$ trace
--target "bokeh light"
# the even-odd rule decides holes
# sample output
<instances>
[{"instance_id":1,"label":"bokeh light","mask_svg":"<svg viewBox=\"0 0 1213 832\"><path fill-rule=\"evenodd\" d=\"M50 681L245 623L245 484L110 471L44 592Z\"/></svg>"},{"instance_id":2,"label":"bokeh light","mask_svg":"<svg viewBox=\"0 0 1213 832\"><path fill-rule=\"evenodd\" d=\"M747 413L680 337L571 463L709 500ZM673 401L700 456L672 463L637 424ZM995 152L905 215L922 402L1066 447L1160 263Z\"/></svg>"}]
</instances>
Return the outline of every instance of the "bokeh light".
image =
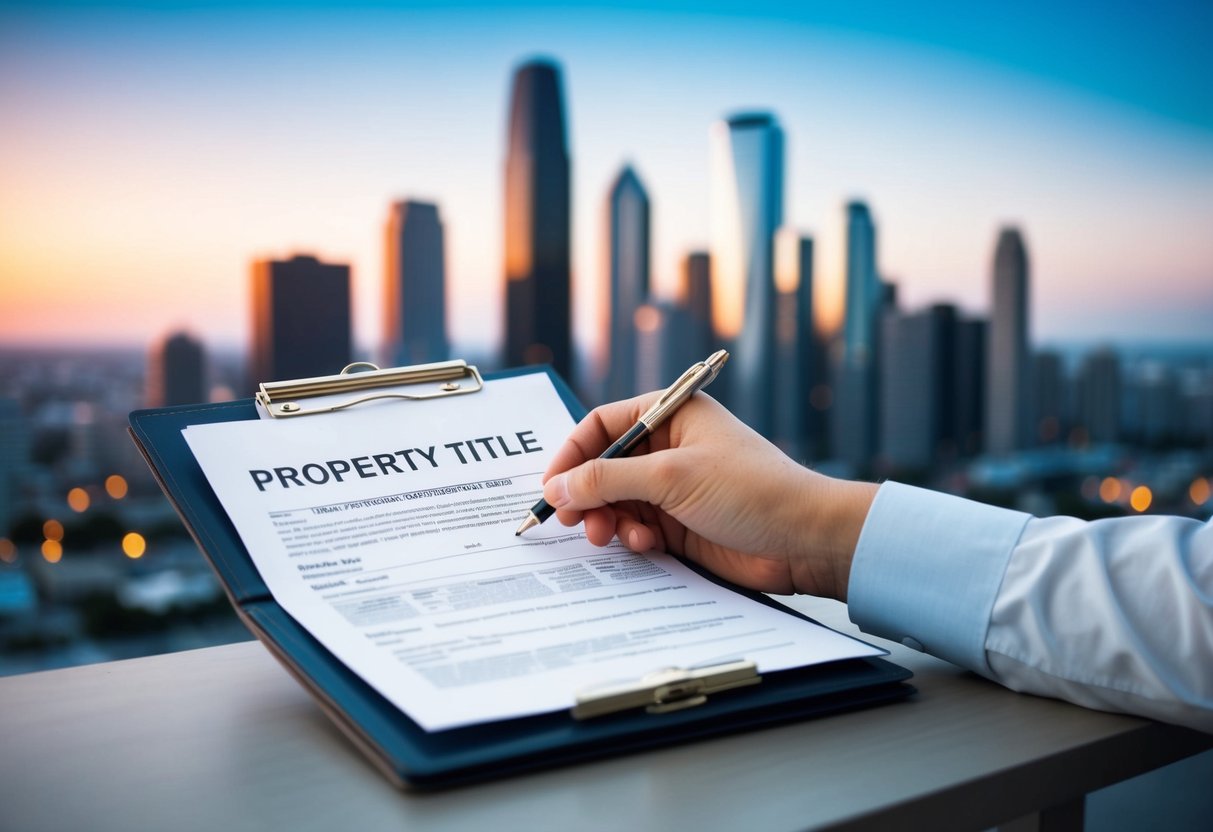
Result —
<instances>
[{"instance_id":1,"label":"bokeh light","mask_svg":"<svg viewBox=\"0 0 1213 832\"><path fill-rule=\"evenodd\" d=\"M1130 496L1130 504L1133 509L1138 512L1144 512L1150 507L1153 498L1151 490L1146 485L1140 485L1133 490Z\"/></svg>"},{"instance_id":2,"label":"bokeh light","mask_svg":"<svg viewBox=\"0 0 1213 832\"><path fill-rule=\"evenodd\" d=\"M44 537L48 540L56 542L62 541L64 534L64 528L61 522L55 519L49 519L44 522L42 529Z\"/></svg>"},{"instance_id":3,"label":"bokeh light","mask_svg":"<svg viewBox=\"0 0 1213 832\"><path fill-rule=\"evenodd\" d=\"M1115 502L1121 496L1122 488L1120 481L1114 477L1106 477L1101 483L1099 489L1099 495L1102 500L1107 503Z\"/></svg>"},{"instance_id":4,"label":"bokeh light","mask_svg":"<svg viewBox=\"0 0 1213 832\"><path fill-rule=\"evenodd\" d=\"M87 491L83 488L79 487L74 487L68 493L67 498L67 502L70 508L77 513L81 513L87 510L91 503L91 499Z\"/></svg>"},{"instance_id":5,"label":"bokeh light","mask_svg":"<svg viewBox=\"0 0 1213 832\"><path fill-rule=\"evenodd\" d=\"M104 486L107 493L113 500L121 500L128 494L128 484L123 476L115 474L106 478Z\"/></svg>"},{"instance_id":6,"label":"bokeh light","mask_svg":"<svg viewBox=\"0 0 1213 832\"><path fill-rule=\"evenodd\" d=\"M1213 494L1213 487L1210 486L1210 481L1203 477L1197 477L1191 484L1189 488L1189 497L1196 506L1201 506L1205 505Z\"/></svg>"},{"instance_id":7,"label":"bokeh light","mask_svg":"<svg viewBox=\"0 0 1213 832\"><path fill-rule=\"evenodd\" d=\"M146 542L144 537L140 534L136 532L129 532L122 538L122 548L124 553L128 558L137 559L143 556L146 550Z\"/></svg>"},{"instance_id":8,"label":"bokeh light","mask_svg":"<svg viewBox=\"0 0 1213 832\"><path fill-rule=\"evenodd\" d=\"M47 539L43 543L41 549L42 557L49 563L57 563L62 559L63 549L59 541Z\"/></svg>"},{"instance_id":9,"label":"bokeh light","mask_svg":"<svg viewBox=\"0 0 1213 832\"><path fill-rule=\"evenodd\" d=\"M14 542L7 538L0 538L0 562L11 564L16 562L18 554L17 548Z\"/></svg>"}]
</instances>

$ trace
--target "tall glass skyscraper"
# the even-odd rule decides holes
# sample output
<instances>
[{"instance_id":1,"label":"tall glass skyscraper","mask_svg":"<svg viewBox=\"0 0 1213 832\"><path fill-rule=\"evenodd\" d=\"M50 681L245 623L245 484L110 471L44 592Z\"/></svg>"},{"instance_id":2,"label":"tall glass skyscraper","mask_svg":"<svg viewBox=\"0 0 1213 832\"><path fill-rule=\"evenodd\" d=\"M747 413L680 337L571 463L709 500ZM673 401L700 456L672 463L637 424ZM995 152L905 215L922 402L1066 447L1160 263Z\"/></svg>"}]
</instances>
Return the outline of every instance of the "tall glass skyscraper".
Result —
<instances>
[{"instance_id":1,"label":"tall glass skyscraper","mask_svg":"<svg viewBox=\"0 0 1213 832\"><path fill-rule=\"evenodd\" d=\"M744 113L717 123L712 127L712 242L713 302L717 334L733 344L726 401L737 416L768 438L773 435L775 374L775 291L772 240L783 219L784 136L773 115L765 113Z\"/></svg>"},{"instance_id":2,"label":"tall glass skyscraper","mask_svg":"<svg viewBox=\"0 0 1213 832\"><path fill-rule=\"evenodd\" d=\"M310 256L296 256L287 261L263 260L254 262L252 269L252 317L249 385L252 390L261 382L335 374L352 361L350 270L348 265L323 263Z\"/></svg>"},{"instance_id":3,"label":"tall glass skyscraper","mask_svg":"<svg viewBox=\"0 0 1213 832\"><path fill-rule=\"evenodd\" d=\"M876 451L877 433L877 363L879 352L879 325L884 293L877 270L876 253L876 231L868 205L854 200L846 206L847 230L845 304L842 347L835 375L835 401L831 423L834 456L847 462L860 472L869 466Z\"/></svg>"},{"instance_id":4,"label":"tall glass skyscraper","mask_svg":"<svg viewBox=\"0 0 1213 832\"><path fill-rule=\"evenodd\" d=\"M777 293L776 320L776 333L780 378L777 386L775 436L779 445L797 459L806 459L810 456L813 412L808 398L815 381L813 290L813 239L790 227L784 227L777 232L775 239L775 281Z\"/></svg>"},{"instance_id":5,"label":"tall glass skyscraper","mask_svg":"<svg viewBox=\"0 0 1213 832\"><path fill-rule=\"evenodd\" d=\"M710 255L706 252L690 252L684 258L682 268L681 301L687 311L689 348L692 355L700 356L697 360L702 360L719 348L713 326L713 308Z\"/></svg>"},{"instance_id":6,"label":"tall glass skyscraper","mask_svg":"<svg viewBox=\"0 0 1213 832\"><path fill-rule=\"evenodd\" d=\"M989 328L986 415L986 451L995 454L1005 454L1028 447L1031 443L1030 416L1028 297L1029 264L1021 233L1017 228L1008 227L1001 230L997 243L993 265L992 298Z\"/></svg>"},{"instance_id":7,"label":"tall glass skyscraper","mask_svg":"<svg viewBox=\"0 0 1213 832\"><path fill-rule=\"evenodd\" d=\"M617 400L638 394L636 374L636 332L634 318L639 307L647 302L650 289L650 210L648 196L640 180L631 166L625 166L617 177L610 191L608 206L609 226L609 364L605 387L607 400Z\"/></svg>"},{"instance_id":8,"label":"tall glass skyscraper","mask_svg":"<svg viewBox=\"0 0 1213 832\"><path fill-rule=\"evenodd\" d=\"M572 368L570 258L570 169L558 66L539 59L520 66L513 77L505 178L505 273L506 281L505 364L549 363L568 380Z\"/></svg>"},{"instance_id":9,"label":"tall glass skyscraper","mask_svg":"<svg viewBox=\"0 0 1213 832\"><path fill-rule=\"evenodd\" d=\"M388 366L445 361L450 356L446 324L444 233L437 206L426 202L402 201L393 203L385 230L384 321L384 359Z\"/></svg>"}]
</instances>

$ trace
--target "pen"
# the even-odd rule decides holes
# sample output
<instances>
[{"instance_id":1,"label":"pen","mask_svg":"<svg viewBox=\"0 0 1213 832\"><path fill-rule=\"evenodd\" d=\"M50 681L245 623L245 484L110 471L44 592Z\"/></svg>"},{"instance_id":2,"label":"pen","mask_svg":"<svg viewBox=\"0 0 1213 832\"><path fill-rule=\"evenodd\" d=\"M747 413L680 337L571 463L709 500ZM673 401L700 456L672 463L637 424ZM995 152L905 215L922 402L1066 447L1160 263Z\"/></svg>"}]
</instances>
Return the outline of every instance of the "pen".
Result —
<instances>
[{"instance_id":1,"label":"pen","mask_svg":"<svg viewBox=\"0 0 1213 832\"><path fill-rule=\"evenodd\" d=\"M601 454L599 459L608 459L629 455L660 425L695 393L711 383L729 358L728 351L718 350L705 360L696 363L686 370L676 381L665 390L658 400L643 413L632 427ZM555 509L541 498L531 509L515 533L518 537L528 530L544 522L554 513Z\"/></svg>"}]
</instances>

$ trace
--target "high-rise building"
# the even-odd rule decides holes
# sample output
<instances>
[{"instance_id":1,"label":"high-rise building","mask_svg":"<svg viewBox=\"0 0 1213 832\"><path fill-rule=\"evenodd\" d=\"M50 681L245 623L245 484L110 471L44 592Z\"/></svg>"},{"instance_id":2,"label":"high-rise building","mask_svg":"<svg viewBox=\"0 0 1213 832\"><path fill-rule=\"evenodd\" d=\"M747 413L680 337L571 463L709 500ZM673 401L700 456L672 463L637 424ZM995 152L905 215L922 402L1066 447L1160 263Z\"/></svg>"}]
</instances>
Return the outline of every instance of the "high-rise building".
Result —
<instances>
[{"instance_id":1,"label":"high-rise building","mask_svg":"<svg viewBox=\"0 0 1213 832\"><path fill-rule=\"evenodd\" d=\"M258 260L251 265L252 314L249 386L254 390L260 382L335 374L352 361L350 289L349 265L324 263L311 256L296 256L288 260Z\"/></svg>"},{"instance_id":2,"label":"high-rise building","mask_svg":"<svg viewBox=\"0 0 1213 832\"><path fill-rule=\"evenodd\" d=\"M1016 227L1001 229L994 256L988 354L986 424L985 439L987 452L1003 455L1031 445L1029 365L1029 263L1021 233Z\"/></svg>"},{"instance_id":3,"label":"high-rise building","mask_svg":"<svg viewBox=\"0 0 1213 832\"><path fill-rule=\"evenodd\" d=\"M717 123L712 128L713 227L712 232L713 304L717 333L733 345L726 402L741 419L767 437L773 435L775 374L775 295L772 240L783 219L784 138L782 130L771 113L744 113Z\"/></svg>"},{"instance_id":4,"label":"high-rise building","mask_svg":"<svg viewBox=\"0 0 1213 832\"><path fill-rule=\"evenodd\" d=\"M636 381L636 342L635 317L637 309L649 300L650 284L650 207L646 190L631 166L625 165L611 187L608 201L609 233L609 362L605 387L607 400L616 400L633 396L639 391Z\"/></svg>"},{"instance_id":5,"label":"high-rise building","mask_svg":"<svg viewBox=\"0 0 1213 832\"><path fill-rule=\"evenodd\" d=\"M205 402L208 398L207 366L204 347L200 341L187 333L179 332L168 336L154 347L149 356L146 391L146 398L148 407L158 407Z\"/></svg>"},{"instance_id":6,"label":"high-rise building","mask_svg":"<svg viewBox=\"0 0 1213 832\"><path fill-rule=\"evenodd\" d=\"M775 244L776 322L777 358L781 383L777 385L776 402L775 437L779 445L796 459L806 459L810 453L814 412L809 401L810 392L815 382L815 334L813 316L813 239L785 226L776 233Z\"/></svg>"},{"instance_id":7,"label":"high-rise building","mask_svg":"<svg viewBox=\"0 0 1213 832\"><path fill-rule=\"evenodd\" d=\"M833 455L859 471L865 470L871 463L877 448L879 322L887 290L879 279L876 250L876 230L868 205L854 200L846 206L847 228L845 307L841 346L835 377L835 394L831 420Z\"/></svg>"},{"instance_id":8,"label":"high-rise building","mask_svg":"<svg viewBox=\"0 0 1213 832\"><path fill-rule=\"evenodd\" d=\"M1121 434L1122 388L1120 359L1116 352L1107 346L1095 350L1085 355L1079 368L1076 387L1078 399L1077 406L1078 424L1085 429L1087 438L1091 443L1104 444L1118 442Z\"/></svg>"},{"instance_id":9,"label":"high-rise building","mask_svg":"<svg viewBox=\"0 0 1213 832\"><path fill-rule=\"evenodd\" d=\"M970 457L981 453L984 446L984 438L988 325L984 319L962 319L957 322L956 337L956 378L955 410L956 451L962 457Z\"/></svg>"},{"instance_id":10,"label":"high-rise building","mask_svg":"<svg viewBox=\"0 0 1213 832\"><path fill-rule=\"evenodd\" d=\"M1038 351L1033 358L1032 385L1033 391L1033 444L1049 445L1064 439L1068 428L1066 392L1067 387L1065 370L1062 356L1054 351Z\"/></svg>"},{"instance_id":11,"label":"high-rise building","mask_svg":"<svg viewBox=\"0 0 1213 832\"><path fill-rule=\"evenodd\" d=\"M570 255L570 171L559 69L554 63L536 59L519 67L513 77L505 177L505 364L549 363L568 380L572 367Z\"/></svg>"},{"instance_id":12,"label":"high-rise building","mask_svg":"<svg viewBox=\"0 0 1213 832\"><path fill-rule=\"evenodd\" d=\"M721 347L714 331L712 314L713 310L711 262L708 252L692 252L687 254L683 262L681 296L682 304L687 313L688 339L692 355L700 355L705 358Z\"/></svg>"},{"instance_id":13,"label":"high-rise building","mask_svg":"<svg viewBox=\"0 0 1213 832\"><path fill-rule=\"evenodd\" d=\"M667 387L685 371L688 366L707 357L691 354L687 336L688 313L684 307L668 301L656 301L640 305L635 313L636 349L636 367L635 376L638 389L645 392Z\"/></svg>"},{"instance_id":14,"label":"high-rise building","mask_svg":"<svg viewBox=\"0 0 1213 832\"><path fill-rule=\"evenodd\" d=\"M0 398L0 538L7 537L19 505L19 484L26 477L31 448L30 431L19 402L11 398Z\"/></svg>"},{"instance_id":15,"label":"high-rise building","mask_svg":"<svg viewBox=\"0 0 1213 832\"><path fill-rule=\"evenodd\" d=\"M954 455L958 450L957 427L958 419L957 392L961 366L956 348L958 327L957 309L952 305L940 304L910 315L890 310L883 315L880 343L879 380L881 409L879 415L879 444L882 461L893 469L925 470L937 461Z\"/></svg>"},{"instance_id":16,"label":"high-rise building","mask_svg":"<svg viewBox=\"0 0 1213 832\"><path fill-rule=\"evenodd\" d=\"M393 203L385 230L384 321L383 359L388 366L427 363L447 360L450 350L446 326L444 233L437 206L430 203L408 200Z\"/></svg>"}]
</instances>

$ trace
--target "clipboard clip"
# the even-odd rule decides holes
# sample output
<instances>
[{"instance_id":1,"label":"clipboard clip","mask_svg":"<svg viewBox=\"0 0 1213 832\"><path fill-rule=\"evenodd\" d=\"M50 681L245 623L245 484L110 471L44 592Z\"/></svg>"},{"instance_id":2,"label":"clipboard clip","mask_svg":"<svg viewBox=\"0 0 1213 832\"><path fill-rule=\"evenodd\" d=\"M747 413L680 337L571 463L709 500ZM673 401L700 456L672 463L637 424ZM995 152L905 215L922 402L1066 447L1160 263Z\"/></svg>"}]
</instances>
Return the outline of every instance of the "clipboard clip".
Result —
<instances>
[{"instance_id":1,"label":"clipboard clip","mask_svg":"<svg viewBox=\"0 0 1213 832\"><path fill-rule=\"evenodd\" d=\"M288 418L336 411L374 400L387 399L422 400L479 392L483 387L483 380L477 368L462 359L443 362L383 369L369 362L359 362L348 365L337 375L282 381L262 382L255 396L257 401L273 418ZM411 387L407 391L385 390L385 388ZM328 399L308 404L304 399ZM381 390L363 395L357 394L375 390ZM357 368L370 368L364 371Z\"/></svg>"},{"instance_id":2,"label":"clipboard clip","mask_svg":"<svg viewBox=\"0 0 1213 832\"><path fill-rule=\"evenodd\" d=\"M762 677L758 674L756 662L748 660L736 660L727 662L688 669L670 668L650 673L638 680L627 682L612 682L594 686L578 693L575 704L571 711L574 719L583 720L644 706L648 714L663 714L704 704L710 694L760 683Z\"/></svg>"}]
</instances>

